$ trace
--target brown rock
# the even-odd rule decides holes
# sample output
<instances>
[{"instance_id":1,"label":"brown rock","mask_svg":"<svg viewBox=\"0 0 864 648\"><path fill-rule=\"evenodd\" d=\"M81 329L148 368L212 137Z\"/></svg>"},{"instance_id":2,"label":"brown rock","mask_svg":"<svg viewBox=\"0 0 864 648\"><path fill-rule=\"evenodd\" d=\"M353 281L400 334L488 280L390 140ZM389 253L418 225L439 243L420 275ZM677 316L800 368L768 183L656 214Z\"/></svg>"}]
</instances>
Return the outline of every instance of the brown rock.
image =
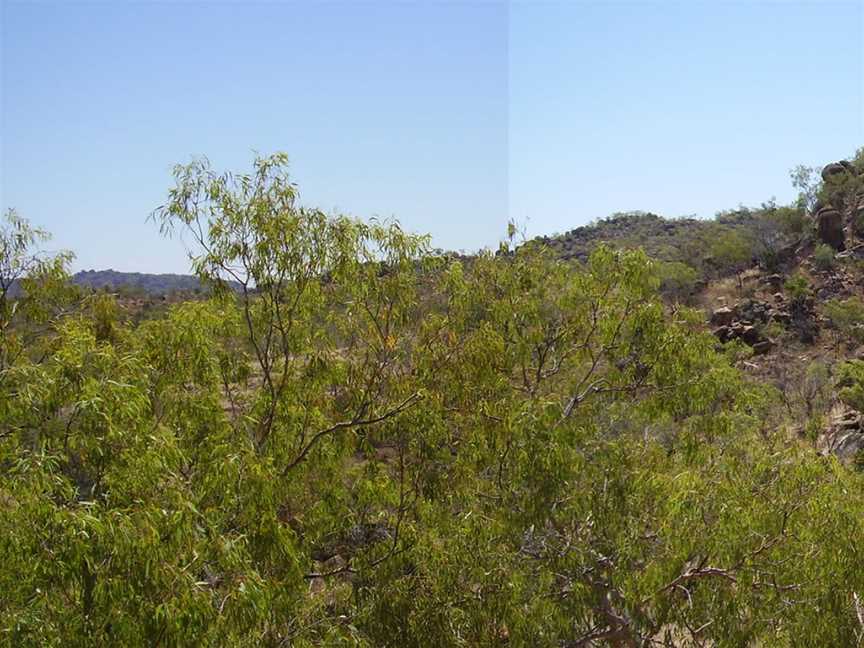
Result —
<instances>
[{"instance_id":1,"label":"brown rock","mask_svg":"<svg viewBox=\"0 0 864 648\"><path fill-rule=\"evenodd\" d=\"M818 237L825 243L839 251L845 249L845 237L842 214L837 210L831 207L824 207L816 214Z\"/></svg>"},{"instance_id":2,"label":"brown rock","mask_svg":"<svg viewBox=\"0 0 864 648\"><path fill-rule=\"evenodd\" d=\"M713 311L710 321L713 325L724 326L728 325L732 322L734 315L733 311L728 307L724 306Z\"/></svg>"},{"instance_id":3,"label":"brown rock","mask_svg":"<svg viewBox=\"0 0 864 648\"><path fill-rule=\"evenodd\" d=\"M823 181L827 181L831 177L845 174L850 172L850 168L851 166L849 162L844 160L845 161L836 162L828 164L822 169L821 174Z\"/></svg>"}]
</instances>

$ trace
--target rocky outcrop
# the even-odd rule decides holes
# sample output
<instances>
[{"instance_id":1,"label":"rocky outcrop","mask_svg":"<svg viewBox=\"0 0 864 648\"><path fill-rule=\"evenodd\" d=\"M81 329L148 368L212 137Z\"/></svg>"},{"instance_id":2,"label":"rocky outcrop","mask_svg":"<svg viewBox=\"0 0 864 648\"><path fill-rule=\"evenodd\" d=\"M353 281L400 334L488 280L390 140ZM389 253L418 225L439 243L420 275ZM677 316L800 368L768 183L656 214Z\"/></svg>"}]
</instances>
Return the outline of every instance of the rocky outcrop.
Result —
<instances>
[{"instance_id":1,"label":"rocky outcrop","mask_svg":"<svg viewBox=\"0 0 864 648\"><path fill-rule=\"evenodd\" d=\"M824 206L817 212L816 216L817 232L820 240L824 243L829 245L837 251L841 251L845 249L845 235L843 217L842 213L836 209L830 206Z\"/></svg>"},{"instance_id":2,"label":"rocky outcrop","mask_svg":"<svg viewBox=\"0 0 864 648\"><path fill-rule=\"evenodd\" d=\"M751 299L747 299L738 303L733 307L722 307L713 311L710 318L711 324L715 326L714 335L722 342L727 342L735 339L739 339L753 348L755 353L760 354L770 351L774 346L774 342L762 333L762 326L770 321L775 321L785 325L791 321L791 315L786 311L782 309L783 304L773 305L767 302Z\"/></svg>"},{"instance_id":3,"label":"rocky outcrop","mask_svg":"<svg viewBox=\"0 0 864 648\"><path fill-rule=\"evenodd\" d=\"M823 202L818 203L813 211L819 239L839 251L846 248L846 232L860 238L864 233L864 176L850 161L843 160L826 165L821 173L825 189L822 193Z\"/></svg>"},{"instance_id":4,"label":"rocky outcrop","mask_svg":"<svg viewBox=\"0 0 864 648\"><path fill-rule=\"evenodd\" d=\"M829 163L822 169L821 174L822 179L827 182L830 178L850 173L854 174L855 170L849 161L845 160Z\"/></svg>"},{"instance_id":5,"label":"rocky outcrop","mask_svg":"<svg viewBox=\"0 0 864 648\"><path fill-rule=\"evenodd\" d=\"M842 405L837 405L830 415L826 428L818 440L818 448L823 455L832 454L838 457L842 462L852 462L864 447L864 428L861 414Z\"/></svg>"}]
</instances>

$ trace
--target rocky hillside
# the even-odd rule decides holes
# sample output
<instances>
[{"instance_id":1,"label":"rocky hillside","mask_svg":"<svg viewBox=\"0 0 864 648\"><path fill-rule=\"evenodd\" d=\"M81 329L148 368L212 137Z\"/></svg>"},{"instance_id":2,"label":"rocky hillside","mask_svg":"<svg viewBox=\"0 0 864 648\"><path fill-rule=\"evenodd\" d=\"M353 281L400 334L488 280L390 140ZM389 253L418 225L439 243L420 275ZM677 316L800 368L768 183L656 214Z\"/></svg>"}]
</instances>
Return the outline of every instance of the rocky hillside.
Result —
<instances>
[{"instance_id":1,"label":"rocky hillside","mask_svg":"<svg viewBox=\"0 0 864 648\"><path fill-rule=\"evenodd\" d=\"M832 452L849 462L864 462L864 240L864 166L860 155L855 164L845 161L828 164L821 172L822 181L808 210L809 224L783 264L770 269L755 263L737 276L708 282L693 300L708 313L708 322L721 345L738 358L738 365L758 380L780 391L794 432L823 452Z\"/></svg>"},{"instance_id":2,"label":"rocky hillside","mask_svg":"<svg viewBox=\"0 0 864 648\"><path fill-rule=\"evenodd\" d=\"M660 263L663 285L671 303L683 303L703 309L709 326L719 343L753 379L779 391L786 410L777 414L803 442L864 466L864 148L853 161L845 160L829 163L804 184L798 204L784 207L769 203L754 209L744 208L722 213L713 219L670 219L644 212L620 213L559 235L536 238L527 244L548 246L561 258L584 261L600 242L618 248L641 248Z\"/></svg>"},{"instance_id":3,"label":"rocky hillside","mask_svg":"<svg viewBox=\"0 0 864 648\"><path fill-rule=\"evenodd\" d=\"M648 212L629 212L619 213L558 235L538 237L536 241L552 248L563 258L585 260L596 245L601 242L622 247L642 247L652 257L667 260L678 260L707 237L714 235L721 229L726 233L736 231L749 232L756 217L747 209L721 215L715 220L691 218L667 218Z\"/></svg>"}]
</instances>

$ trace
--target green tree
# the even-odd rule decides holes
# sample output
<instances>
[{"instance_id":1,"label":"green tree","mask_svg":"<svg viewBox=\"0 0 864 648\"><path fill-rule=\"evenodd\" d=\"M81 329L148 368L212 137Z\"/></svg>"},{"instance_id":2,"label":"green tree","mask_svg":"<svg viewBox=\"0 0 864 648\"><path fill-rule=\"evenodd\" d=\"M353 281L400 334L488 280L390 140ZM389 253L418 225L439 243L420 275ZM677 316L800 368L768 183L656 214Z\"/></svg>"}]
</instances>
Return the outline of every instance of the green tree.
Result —
<instances>
[{"instance_id":1,"label":"green tree","mask_svg":"<svg viewBox=\"0 0 864 648\"><path fill-rule=\"evenodd\" d=\"M257 160L251 174L215 174L204 161L177 169L175 188L156 217L166 230L184 228L196 244L191 257L198 276L213 289L207 298L174 305L140 325L117 316L111 301L75 303L45 320L37 309L16 310L16 327L40 332L40 353L21 353L3 375L0 497L0 642L11 645L331 646L854 645L861 631L854 607L864 591L864 558L857 547L864 528L864 477L791 442L777 422L778 393L744 378L717 349L700 312L679 306L671 311L661 298L661 269L640 250L616 251L600 244L584 263L561 261L546 247L526 245L467 258L429 254L427 238L407 234L393 223L366 223L300 206L282 155Z\"/></svg>"},{"instance_id":2,"label":"green tree","mask_svg":"<svg viewBox=\"0 0 864 648\"><path fill-rule=\"evenodd\" d=\"M729 231L718 237L711 244L709 250L710 255L720 270L725 273L734 273L738 280L739 290L742 286L741 272L753 262L753 245L744 235L734 231Z\"/></svg>"},{"instance_id":3,"label":"green tree","mask_svg":"<svg viewBox=\"0 0 864 648\"><path fill-rule=\"evenodd\" d=\"M0 375L15 363L28 346L35 343L36 334L43 331L42 326L66 304L74 293L67 285L68 276L67 267L72 258L71 253L65 252L54 255L45 254L38 249L38 245L50 239L50 234L33 226L10 208L0 221Z\"/></svg>"},{"instance_id":4,"label":"green tree","mask_svg":"<svg viewBox=\"0 0 864 648\"><path fill-rule=\"evenodd\" d=\"M697 270L684 263L677 262L658 263L658 268L660 283L659 287L662 294L677 301L686 301L693 293L701 278Z\"/></svg>"}]
</instances>

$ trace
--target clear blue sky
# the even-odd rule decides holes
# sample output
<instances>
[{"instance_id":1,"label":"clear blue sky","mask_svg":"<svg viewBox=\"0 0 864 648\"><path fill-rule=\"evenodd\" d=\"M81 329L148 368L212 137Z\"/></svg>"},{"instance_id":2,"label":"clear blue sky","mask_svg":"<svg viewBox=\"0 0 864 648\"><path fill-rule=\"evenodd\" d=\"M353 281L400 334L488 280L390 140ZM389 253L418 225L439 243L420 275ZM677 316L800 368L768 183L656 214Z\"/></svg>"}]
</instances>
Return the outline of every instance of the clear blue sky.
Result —
<instances>
[{"instance_id":1,"label":"clear blue sky","mask_svg":"<svg viewBox=\"0 0 864 648\"><path fill-rule=\"evenodd\" d=\"M718 210L769 199L792 200L788 170L797 163L822 164L864 146L864 3L578 2L559 3L423 2L314 3L310 2L13 2L2 0L2 98L0 202L54 232L54 246L77 252L76 267L144 271L186 271L187 265L181 243L162 240L146 217L166 197L172 165L205 153L218 168L247 169L254 152L287 151L304 202L361 216L395 216L409 229L432 233L437 246L469 250L497 244L510 217L527 224L530 235L564 231L616 211L642 209L669 215L711 216Z\"/></svg>"}]
</instances>

